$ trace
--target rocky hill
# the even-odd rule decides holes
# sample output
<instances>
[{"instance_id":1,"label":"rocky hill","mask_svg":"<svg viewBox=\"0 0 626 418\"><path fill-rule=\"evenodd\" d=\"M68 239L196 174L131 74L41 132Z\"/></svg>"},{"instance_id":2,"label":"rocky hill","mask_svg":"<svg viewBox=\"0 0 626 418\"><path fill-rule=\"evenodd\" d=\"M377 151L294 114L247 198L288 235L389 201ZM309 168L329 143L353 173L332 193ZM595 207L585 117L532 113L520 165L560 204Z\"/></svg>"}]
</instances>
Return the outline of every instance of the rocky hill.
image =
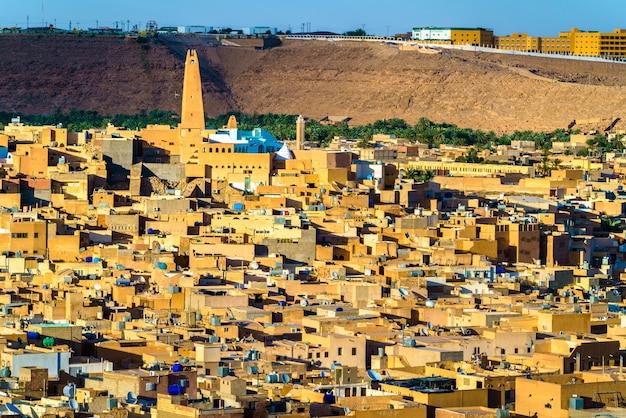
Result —
<instances>
[{"instance_id":1,"label":"rocky hill","mask_svg":"<svg viewBox=\"0 0 626 418\"><path fill-rule=\"evenodd\" d=\"M48 114L56 110L91 110L110 115L156 109L180 111L184 56L187 47L197 48L201 61L205 107L207 115L213 116L235 110L246 113L281 113L300 114L318 119L327 115L349 116L356 125L395 116L414 124L420 117L461 126L501 132L519 130L550 130L566 127L575 119L580 127L590 121L600 129L616 118L622 118L626 101L626 77L622 77L626 64L603 63L453 51L447 51L434 55L411 51L400 51L396 46L372 43L309 41L288 41L279 47L263 50L233 46L219 46L201 38L183 38L142 42L136 38L66 35L0 35L0 85L0 110L26 114Z\"/></svg>"}]
</instances>

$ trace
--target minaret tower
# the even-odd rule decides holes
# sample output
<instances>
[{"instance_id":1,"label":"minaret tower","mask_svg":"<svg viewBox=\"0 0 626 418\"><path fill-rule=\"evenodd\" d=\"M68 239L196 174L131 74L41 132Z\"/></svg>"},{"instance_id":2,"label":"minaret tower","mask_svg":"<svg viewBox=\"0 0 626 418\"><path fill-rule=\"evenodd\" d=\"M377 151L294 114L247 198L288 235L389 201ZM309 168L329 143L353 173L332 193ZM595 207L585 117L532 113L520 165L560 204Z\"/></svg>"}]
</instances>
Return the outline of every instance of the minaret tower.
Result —
<instances>
[{"instance_id":1,"label":"minaret tower","mask_svg":"<svg viewBox=\"0 0 626 418\"><path fill-rule=\"evenodd\" d=\"M182 103L181 122L179 127L185 129L196 129L205 130L205 125L204 112L202 94L202 88L200 75L199 62L196 50L191 49L187 51L183 84Z\"/></svg>"},{"instance_id":2,"label":"minaret tower","mask_svg":"<svg viewBox=\"0 0 626 418\"><path fill-rule=\"evenodd\" d=\"M305 140L305 128L306 122L302 115L300 115L297 120L296 123L296 142L295 149L297 150L301 150L304 142Z\"/></svg>"}]
</instances>

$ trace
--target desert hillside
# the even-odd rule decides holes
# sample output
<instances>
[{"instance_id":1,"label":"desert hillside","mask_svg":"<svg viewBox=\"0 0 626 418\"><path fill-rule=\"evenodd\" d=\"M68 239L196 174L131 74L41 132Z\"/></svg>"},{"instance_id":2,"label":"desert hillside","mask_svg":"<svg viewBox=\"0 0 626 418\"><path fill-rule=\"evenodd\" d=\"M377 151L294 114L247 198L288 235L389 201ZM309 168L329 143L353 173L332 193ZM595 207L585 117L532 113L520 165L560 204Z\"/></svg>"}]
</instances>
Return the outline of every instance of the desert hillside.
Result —
<instances>
[{"instance_id":1,"label":"desert hillside","mask_svg":"<svg viewBox=\"0 0 626 418\"><path fill-rule=\"evenodd\" d=\"M0 62L0 111L29 114L48 114L56 110L92 110L109 115L155 109L180 111L180 94L182 87L184 49L189 46L197 47L201 61L206 114L212 116L232 111L248 113L288 113L320 118L326 115L350 116L355 124L396 117L415 123L421 117L468 127L501 132L519 130L549 130L566 127L571 121L602 120L597 126L607 125L615 118L623 118L626 102L626 77L622 77L626 64L589 62L451 51L433 55L412 51L399 51L396 46L370 43L307 41L288 41L278 48L262 50L232 46L218 46L199 40L186 40L177 43L157 41L142 44L136 40L114 37L1 35L0 44L3 58Z\"/></svg>"}]
</instances>

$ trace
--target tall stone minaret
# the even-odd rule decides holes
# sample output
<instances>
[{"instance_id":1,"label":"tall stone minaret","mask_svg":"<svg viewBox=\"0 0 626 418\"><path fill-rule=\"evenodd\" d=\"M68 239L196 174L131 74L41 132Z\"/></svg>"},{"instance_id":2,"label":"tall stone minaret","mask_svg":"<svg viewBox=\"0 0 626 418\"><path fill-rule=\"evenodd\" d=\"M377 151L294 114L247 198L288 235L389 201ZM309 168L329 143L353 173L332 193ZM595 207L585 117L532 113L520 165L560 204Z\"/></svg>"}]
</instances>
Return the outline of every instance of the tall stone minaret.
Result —
<instances>
[{"instance_id":1,"label":"tall stone minaret","mask_svg":"<svg viewBox=\"0 0 626 418\"><path fill-rule=\"evenodd\" d=\"M296 142L295 149L297 150L301 150L304 142L305 140L305 130L306 122L302 115L300 115L297 120L296 123Z\"/></svg>"},{"instance_id":2,"label":"tall stone minaret","mask_svg":"<svg viewBox=\"0 0 626 418\"><path fill-rule=\"evenodd\" d=\"M202 89L198 57L196 51L192 49L187 51L184 76L182 100L182 107L180 128L189 129L205 129L205 124L203 103L202 96Z\"/></svg>"}]
</instances>

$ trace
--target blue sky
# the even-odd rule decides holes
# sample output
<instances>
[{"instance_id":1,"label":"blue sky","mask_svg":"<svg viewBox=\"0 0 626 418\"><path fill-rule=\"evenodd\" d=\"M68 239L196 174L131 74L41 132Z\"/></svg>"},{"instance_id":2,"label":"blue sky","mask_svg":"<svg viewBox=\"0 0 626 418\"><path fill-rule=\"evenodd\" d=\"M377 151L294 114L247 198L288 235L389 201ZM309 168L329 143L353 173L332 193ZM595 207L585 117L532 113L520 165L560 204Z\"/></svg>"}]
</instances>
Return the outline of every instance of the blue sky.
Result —
<instances>
[{"instance_id":1,"label":"blue sky","mask_svg":"<svg viewBox=\"0 0 626 418\"><path fill-rule=\"evenodd\" d=\"M386 1L372 0L168 0L1 0L0 27L15 26L27 27L27 18L30 27L57 23L57 27L68 28L70 23L81 28L100 26L116 27L116 21L145 28L146 21L153 20L161 26L188 25L220 26L238 28L249 26L268 26L297 32L309 26L313 30L324 30L340 32L363 27L368 33L382 35L406 32L417 26L485 27L493 29L496 35L507 35L514 32L523 32L533 35L556 36L559 31L568 31L572 28L609 32L616 28L626 27L626 0L527 0L520 2L509 2L501 0L392 0Z\"/></svg>"}]
</instances>

